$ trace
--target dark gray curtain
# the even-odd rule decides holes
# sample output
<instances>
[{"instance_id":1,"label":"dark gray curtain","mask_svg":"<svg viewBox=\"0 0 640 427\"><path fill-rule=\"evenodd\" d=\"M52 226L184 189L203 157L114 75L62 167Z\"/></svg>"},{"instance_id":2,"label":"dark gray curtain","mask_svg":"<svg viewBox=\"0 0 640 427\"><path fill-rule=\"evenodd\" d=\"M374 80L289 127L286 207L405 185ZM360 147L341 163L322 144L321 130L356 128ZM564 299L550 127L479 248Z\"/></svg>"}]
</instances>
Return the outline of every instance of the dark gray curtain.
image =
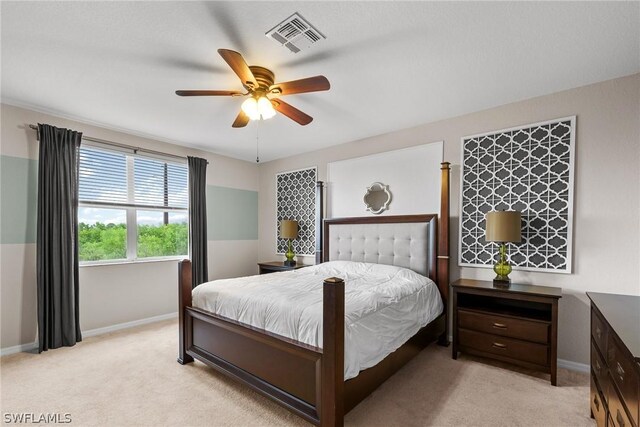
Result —
<instances>
[{"instance_id":1,"label":"dark gray curtain","mask_svg":"<svg viewBox=\"0 0 640 427\"><path fill-rule=\"evenodd\" d=\"M189 238L190 242L192 269L192 287L208 281L207 235L206 192L206 174L207 162L205 159L194 157L188 157L189 175Z\"/></svg>"},{"instance_id":2,"label":"dark gray curtain","mask_svg":"<svg viewBox=\"0 0 640 427\"><path fill-rule=\"evenodd\" d=\"M38 209L37 214L37 283L39 352L64 346L72 346L82 340L79 322L78 246L78 225L77 221L78 199L79 149L82 133L39 123Z\"/></svg>"}]
</instances>

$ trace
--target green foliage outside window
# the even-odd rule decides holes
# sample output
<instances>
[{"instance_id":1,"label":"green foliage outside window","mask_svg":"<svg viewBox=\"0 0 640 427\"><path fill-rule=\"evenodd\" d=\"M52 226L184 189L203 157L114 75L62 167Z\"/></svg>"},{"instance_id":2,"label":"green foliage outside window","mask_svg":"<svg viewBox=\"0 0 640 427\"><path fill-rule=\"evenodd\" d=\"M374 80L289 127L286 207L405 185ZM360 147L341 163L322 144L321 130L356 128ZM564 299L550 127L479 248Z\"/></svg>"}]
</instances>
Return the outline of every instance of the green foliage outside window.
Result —
<instances>
[{"instance_id":1,"label":"green foliage outside window","mask_svg":"<svg viewBox=\"0 0 640 427\"><path fill-rule=\"evenodd\" d=\"M105 224L98 222L90 226L80 221L79 226L78 240L79 246L79 261L92 261L118 259L126 259L126 224Z\"/></svg>"},{"instance_id":2,"label":"green foliage outside window","mask_svg":"<svg viewBox=\"0 0 640 427\"><path fill-rule=\"evenodd\" d=\"M139 258L150 257L157 257L177 255L187 255L188 237L188 227L187 223L172 223L164 225L138 225L138 232L137 255Z\"/></svg>"},{"instance_id":3,"label":"green foliage outside window","mask_svg":"<svg viewBox=\"0 0 640 427\"><path fill-rule=\"evenodd\" d=\"M98 222L91 225L80 222L79 227L79 261L92 261L122 259L127 259L126 230L126 224L105 224ZM174 223L163 225L138 225L138 233L137 254L138 258L183 255L188 254L188 223Z\"/></svg>"}]
</instances>

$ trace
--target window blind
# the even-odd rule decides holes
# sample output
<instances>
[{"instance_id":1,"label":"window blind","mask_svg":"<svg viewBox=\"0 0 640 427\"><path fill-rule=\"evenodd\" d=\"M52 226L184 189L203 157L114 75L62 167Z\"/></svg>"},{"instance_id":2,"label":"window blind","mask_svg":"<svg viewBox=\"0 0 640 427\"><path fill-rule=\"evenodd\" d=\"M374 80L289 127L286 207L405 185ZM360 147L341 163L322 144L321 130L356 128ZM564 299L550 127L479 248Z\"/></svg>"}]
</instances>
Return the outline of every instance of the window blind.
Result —
<instances>
[{"instance_id":1,"label":"window blind","mask_svg":"<svg viewBox=\"0 0 640 427\"><path fill-rule=\"evenodd\" d=\"M85 146L81 146L80 150L79 175L79 198L80 202L93 202L115 204L126 204L129 202L127 184L127 165L126 154L113 151L108 151Z\"/></svg>"},{"instance_id":2,"label":"window blind","mask_svg":"<svg viewBox=\"0 0 640 427\"><path fill-rule=\"evenodd\" d=\"M187 165L127 153L88 146L81 146L80 150L79 191L79 199L80 203L91 205L104 205L171 210L186 210L188 206L188 170Z\"/></svg>"},{"instance_id":3,"label":"window blind","mask_svg":"<svg viewBox=\"0 0 640 427\"><path fill-rule=\"evenodd\" d=\"M158 160L140 157L135 157L133 166L134 176L134 203L138 206L166 206L174 208L188 208L188 187L187 166Z\"/></svg>"}]
</instances>

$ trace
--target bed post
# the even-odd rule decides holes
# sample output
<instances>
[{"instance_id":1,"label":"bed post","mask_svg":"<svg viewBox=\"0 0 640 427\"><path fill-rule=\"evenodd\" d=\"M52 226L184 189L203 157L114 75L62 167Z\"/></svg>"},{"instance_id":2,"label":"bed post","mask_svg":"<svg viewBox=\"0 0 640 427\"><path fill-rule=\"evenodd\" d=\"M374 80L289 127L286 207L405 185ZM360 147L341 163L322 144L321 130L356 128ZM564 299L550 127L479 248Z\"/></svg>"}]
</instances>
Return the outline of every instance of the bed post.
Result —
<instances>
[{"instance_id":1,"label":"bed post","mask_svg":"<svg viewBox=\"0 0 640 427\"><path fill-rule=\"evenodd\" d=\"M190 307L192 304L192 278L191 261L187 259L178 262L178 302L179 324L179 355L177 361L183 365L194 361L193 357L186 353L187 347L187 329L185 311L186 307Z\"/></svg>"},{"instance_id":2,"label":"bed post","mask_svg":"<svg viewBox=\"0 0 640 427\"><path fill-rule=\"evenodd\" d=\"M438 340L438 344L445 346L449 345L448 332L449 326L447 312L448 314L449 274L449 226L450 204L449 184L450 176L450 162L441 162L441 192L440 215L438 227L438 254L437 271L438 285L443 299L445 315L445 330Z\"/></svg>"},{"instance_id":3,"label":"bed post","mask_svg":"<svg viewBox=\"0 0 640 427\"><path fill-rule=\"evenodd\" d=\"M342 427L344 415L344 343L345 295L344 280L333 277L324 280L323 289L323 343L321 373L321 392L319 416L321 427Z\"/></svg>"},{"instance_id":4,"label":"bed post","mask_svg":"<svg viewBox=\"0 0 640 427\"><path fill-rule=\"evenodd\" d=\"M324 189L324 182L320 181L317 181L316 186L316 197L315 201L316 207L315 218L316 216L315 232L316 244L315 263L318 264L323 262L323 236L322 229L323 231L324 204L324 199L323 195Z\"/></svg>"}]
</instances>

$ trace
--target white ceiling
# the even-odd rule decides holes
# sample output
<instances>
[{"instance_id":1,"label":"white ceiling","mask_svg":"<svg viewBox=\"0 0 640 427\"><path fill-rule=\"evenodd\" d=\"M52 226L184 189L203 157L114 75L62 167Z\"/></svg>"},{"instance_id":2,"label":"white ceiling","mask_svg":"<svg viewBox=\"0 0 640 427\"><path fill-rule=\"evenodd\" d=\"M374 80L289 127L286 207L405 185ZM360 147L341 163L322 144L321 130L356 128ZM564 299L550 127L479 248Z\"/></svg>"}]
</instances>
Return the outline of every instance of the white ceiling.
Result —
<instances>
[{"instance_id":1,"label":"white ceiling","mask_svg":"<svg viewBox=\"0 0 640 427\"><path fill-rule=\"evenodd\" d=\"M492 2L488 3L444 2L1 2L2 101L142 135L251 161L255 160L256 122L243 129L230 128L243 100L236 98L180 98L173 93L177 89L242 89L239 81L216 51L219 47L240 51L250 65L263 65L275 71L277 82L324 74L331 83L331 91L287 96L285 100L315 118L312 124L303 127L280 115L259 125L261 161L271 160L616 77L640 72L640 2ZM294 54L265 36L265 32L297 10L328 37L307 51Z\"/></svg>"}]
</instances>

